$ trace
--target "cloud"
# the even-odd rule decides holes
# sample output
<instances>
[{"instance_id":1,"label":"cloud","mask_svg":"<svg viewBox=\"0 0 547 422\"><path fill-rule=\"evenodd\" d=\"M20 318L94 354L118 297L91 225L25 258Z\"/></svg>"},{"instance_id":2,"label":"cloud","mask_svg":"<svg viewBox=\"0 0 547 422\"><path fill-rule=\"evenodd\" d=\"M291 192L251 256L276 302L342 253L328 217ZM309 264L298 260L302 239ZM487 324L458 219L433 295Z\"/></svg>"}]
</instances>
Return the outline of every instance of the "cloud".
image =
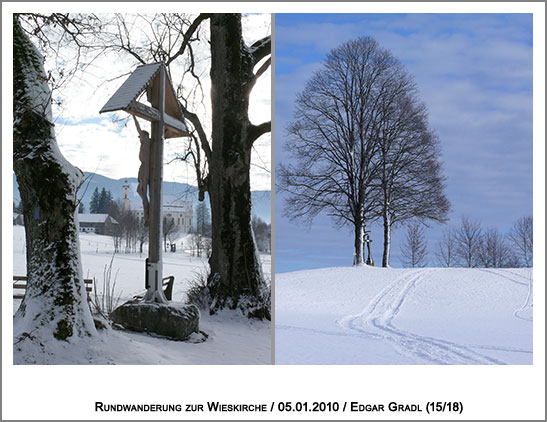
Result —
<instances>
[{"instance_id":1,"label":"cloud","mask_svg":"<svg viewBox=\"0 0 547 422\"><path fill-rule=\"evenodd\" d=\"M138 137L127 130L118 131L114 125L107 121L99 123L87 123L76 125L65 125L56 130L57 139L61 151L71 163L85 171L91 171L117 178L126 177L133 174L137 175L139 163L138 159L139 143Z\"/></svg>"}]
</instances>

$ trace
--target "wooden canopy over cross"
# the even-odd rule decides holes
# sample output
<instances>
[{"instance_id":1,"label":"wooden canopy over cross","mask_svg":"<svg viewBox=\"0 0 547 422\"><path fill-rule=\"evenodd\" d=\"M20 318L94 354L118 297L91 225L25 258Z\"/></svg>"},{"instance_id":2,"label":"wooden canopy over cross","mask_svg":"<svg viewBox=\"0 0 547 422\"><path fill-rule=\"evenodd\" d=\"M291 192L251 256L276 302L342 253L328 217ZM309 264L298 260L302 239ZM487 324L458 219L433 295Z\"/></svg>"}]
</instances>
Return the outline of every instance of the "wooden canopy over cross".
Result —
<instances>
[{"instance_id":1,"label":"wooden canopy over cross","mask_svg":"<svg viewBox=\"0 0 547 422\"><path fill-rule=\"evenodd\" d=\"M149 246L148 257L146 261L145 280L146 293L145 300L149 302L167 302L162 289L162 259L161 252L162 218L161 213L162 205L163 145L165 138L188 136L188 131L164 62L138 66L101 109L100 113L122 110L132 115L143 118L151 122L151 129L152 135L148 140L148 133L138 128L141 139L141 167L139 171L139 186L137 190L143 199L143 207L146 216L148 209L149 237ZM145 90L150 106L137 101ZM147 195L149 189L149 202Z\"/></svg>"},{"instance_id":2,"label":"wooden canopy over cross","mask_svg":"<svg viewBox=\"0 0 547 422\"><path fill-rule=\"evenodd\" d=\"M110 112L122 110L134 115L150 121L156 121L160 120L160 113L158 109L146 105L137 101L139 96L146 90L148 102L152 103L152 98L160 83L160 75L162 67L165 71L165 66L163 62L160 62L138 66L135 70L119 88L102 108L99 113ZM167 72L165 72L164 84L165 100L165 113L164 117L165 129L165 138L181 137L188 135L186 124L184 122L182 111L179 106L171 80Z\"/></svg>"}]
</instances>

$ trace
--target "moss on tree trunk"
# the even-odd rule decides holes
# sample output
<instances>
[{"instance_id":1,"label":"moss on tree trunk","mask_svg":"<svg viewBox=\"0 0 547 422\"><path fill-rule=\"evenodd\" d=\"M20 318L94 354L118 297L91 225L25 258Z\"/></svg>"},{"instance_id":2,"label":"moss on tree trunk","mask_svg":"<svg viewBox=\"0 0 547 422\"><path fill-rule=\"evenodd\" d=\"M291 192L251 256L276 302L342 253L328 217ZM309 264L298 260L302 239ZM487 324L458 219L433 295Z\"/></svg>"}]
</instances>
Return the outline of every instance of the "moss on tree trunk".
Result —
<instances>
[{"instance_id":1,"label":"moss on tree trunk","mask_svg":"<svg viewBox=\"0 0 547 422\"><path fill-rule=\"evenodd\" d=\"M43 337L52 336L57 339L66 340L74 336L85 336L95 333L81 272L76 214L77 201L76 192L83 173L65 160L58 149L51 120L50 93L42 64L43 59L14 17L14 136L13 140L14 154L14 169L19 186L26 234L27 282L26 294L14 318L14 335L32 332Z\"/></svg>"}]
</instances>

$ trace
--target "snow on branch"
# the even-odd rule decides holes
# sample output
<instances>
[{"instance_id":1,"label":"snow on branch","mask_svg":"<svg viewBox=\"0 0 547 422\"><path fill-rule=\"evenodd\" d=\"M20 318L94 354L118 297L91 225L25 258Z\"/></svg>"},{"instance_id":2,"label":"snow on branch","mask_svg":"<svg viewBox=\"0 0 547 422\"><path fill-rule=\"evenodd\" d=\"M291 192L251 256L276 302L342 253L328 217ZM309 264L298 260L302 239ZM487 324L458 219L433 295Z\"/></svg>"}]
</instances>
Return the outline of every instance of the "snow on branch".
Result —
<instances>
[{"instance_id":1,"label":"snow on branch","mask_svg":"<svg viewBox=\"0 0 547 422\"><path fill-rule=\"evenodd\" d=\"M271 35L269 35L252 44L248 49L253 59L253 63L255 66L258 62L271 53Z\"/></svg>"}]
</instances>

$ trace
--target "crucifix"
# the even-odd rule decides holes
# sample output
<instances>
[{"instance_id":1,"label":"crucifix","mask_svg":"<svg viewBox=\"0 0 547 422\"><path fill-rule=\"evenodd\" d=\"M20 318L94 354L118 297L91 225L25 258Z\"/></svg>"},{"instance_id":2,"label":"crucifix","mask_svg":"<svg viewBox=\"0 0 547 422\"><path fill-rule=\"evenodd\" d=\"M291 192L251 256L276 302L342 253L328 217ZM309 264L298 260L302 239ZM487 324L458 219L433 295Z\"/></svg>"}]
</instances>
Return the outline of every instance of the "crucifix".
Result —
<instances>
[{"instance_id":1,"label":"crucifix","mask_svg":"<svg viewBox=\"0 0 547 422\"><path fill-rule=\"evenodd\" d=\"M372 258L370 244L372 241L368 232L364 232L367 234L364 240L365 244L366 242L368 255L366 262L367 265L374 266L374 262Z\"/></svg>"},{"instance_id":2,"label":"crucifix","mask_svg":"<svg viewBox=\"0 0 547 422\"><path fill-rule=\"evenodd\" d=\"M149 232L149 248L145 268L145 286L147 291L144 298L146 302L166 303L167 300L163 292L161 237L162 233L162 188L163 166L163 146L165 139L175 137L188 136L187 128L164 62L138 66L103 107L100 113L122 110L132 115L135 121L141 143L139 158L141 162L138 178L139 184L137 191L143 202L144 219L148 226ZM142 118L151 122L151 136L145 131L141 129L136 117ZM137 100L144 91L151 106L142 103Z\"/></svg>"},{"instance_id":3,"label":"crucifix","mask_svg":"<svg viewBox=\"0 0 547 422\"><path fill-rule=\"evenodd\" d=\"M141 163L139 168L137 180L138 180L137 193L141 198L143 205L143 222L145 227L149 227L149 197L148 197L150 173L150 136L148 132L141 129L140 125L136 117L133 115L134 122L138 132L140 141L139 159Z\"/></svg>"}]
</instances>

